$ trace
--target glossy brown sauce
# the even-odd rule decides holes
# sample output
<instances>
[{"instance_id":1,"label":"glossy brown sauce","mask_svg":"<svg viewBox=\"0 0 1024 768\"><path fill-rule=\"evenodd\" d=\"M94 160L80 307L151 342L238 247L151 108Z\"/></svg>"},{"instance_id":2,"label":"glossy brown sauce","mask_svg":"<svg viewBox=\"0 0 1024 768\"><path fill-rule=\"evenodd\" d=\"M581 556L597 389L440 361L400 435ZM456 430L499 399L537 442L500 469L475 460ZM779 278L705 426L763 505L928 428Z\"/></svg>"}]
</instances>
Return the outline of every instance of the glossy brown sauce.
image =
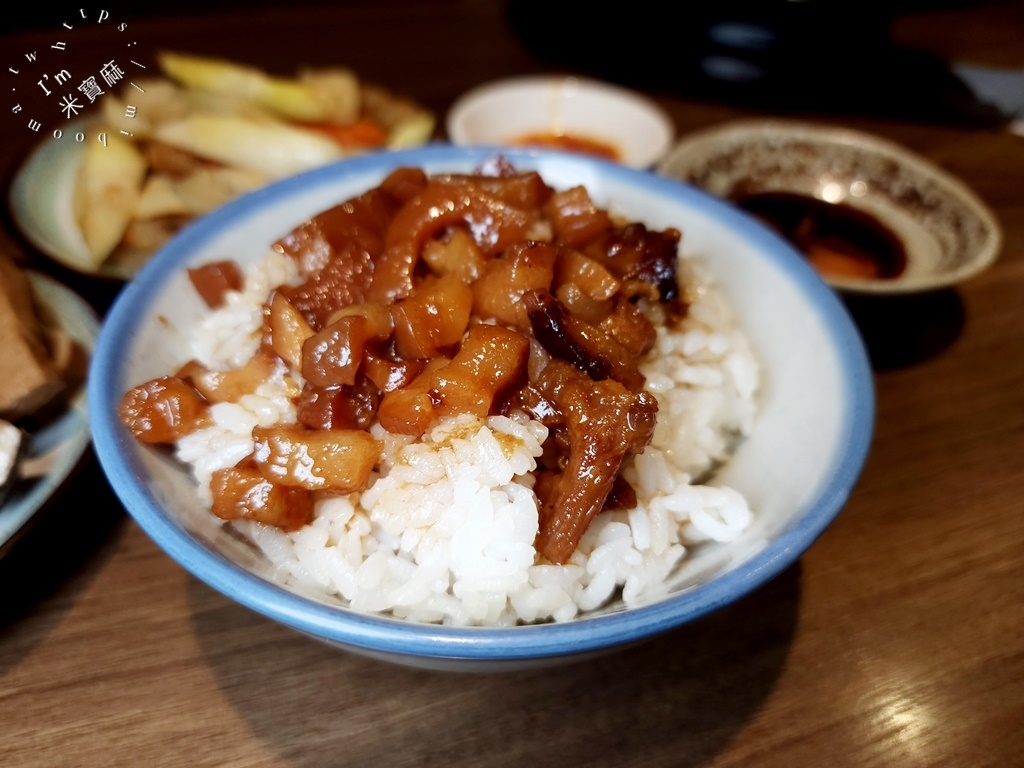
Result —
<instances>
[{"instance_id":1,"label":"glossy brown sauce","mask_svg":"<svg viewBox=\"0 0 1024 768\"><path fill-rule=\"evenodd\" d=\"M906 267L906 252L901 239L872 215L841 203L831 203L808 196L786 192L759 192L734 195L732 201L776 230L799 249L823 276L871 279L892 279L902 274Z\"/></svg>"},{"instance_id":2,"label":"glossy brown sauce","mask_svg":"<svg viewBox=\"0 0 1024 768\"><path fill-rule=\"evenodd\" d=\"M620 152L611 144L588 137L573 134L549 132L539 132L525 135L513 140L514 145L531 146L572 152L618 161L622 158Z\"/></svg>"}]
</instances>

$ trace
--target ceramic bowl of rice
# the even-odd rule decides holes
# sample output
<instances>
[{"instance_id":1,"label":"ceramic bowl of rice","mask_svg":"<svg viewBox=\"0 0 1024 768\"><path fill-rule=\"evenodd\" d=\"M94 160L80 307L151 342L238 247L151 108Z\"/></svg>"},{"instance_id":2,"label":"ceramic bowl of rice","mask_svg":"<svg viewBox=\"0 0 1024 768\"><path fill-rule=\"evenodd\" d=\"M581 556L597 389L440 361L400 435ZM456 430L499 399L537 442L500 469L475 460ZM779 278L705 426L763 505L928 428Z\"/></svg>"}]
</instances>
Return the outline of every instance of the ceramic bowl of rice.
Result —
<instances>
[{"instance_id":1,"label":"ceramic bowl of rice","mask_svg":"<svg viewBox=\"0 0 1024 768\"><path fill-rule=\"evenodd\" d=\"M158 254L122 292L105 320L90 373L89 408L97 454L112 485L133 518L172 559L211 587L271 619L346 650L409 665L458 670L486 670L564 662L640 641L697 618L754 590L793 563L824 531L847 501L868 453L874 414L872 375L859 336L833 292L789 244L738 209L683 183L588 157L545 151L434 146L416 150L367 155L290 178L228 205L191 225ZM312 267L280 243L309 242L309 221L393 180L396 169L416 169L420 185L398 196L418 214L396 213L393 220L439 219L429 236L439 242L468 232L472 259L448 259L446 270L481 260L458 289L473 298L471 318L438 344L440 365L417 359L406 390L393 383L394 372L425 353L396 330L348 369L363 404L359 429L310 430L311 392L317 376L268 339L284 327L318 338L357 310L342 309L323 321L268 322L277 293L302 310ZM519 202L489 202L487 222L456 202L430 203L422 179L457 179L481 173L538 176L551 200L521 231L528 244L489 240L484 230ZM583 246L574 210L608 211L603 242L667 242L672 263L658 272L661 295L630 271L604 281L620 293L574 295L561 266L572 261L588 279L600 271L592 245ZM185 382L202 416L179 435L147 442L140 438L168 409L145 412L167 392L168 377ZM465 352L480 339L512 339L523 368L491 388L493 398L464 397L492 355ZM513 316L489 308L515 258L558 253L539 290L512 297ZM249 516L260 487L301 504L298 523ZM208 391L198 381L226 381L270 347L273 373L240 389ZM212 307L188 273L229 261L238 271ZM323 486L318 460L369 455L357 479ZM636 354L597 365L579 349L613 335ZM646 323L643 347L632 348L605 316L613 305L621 316ZM380 294L396 329L414 300L394 290ZM327 441L276 455L274 447L312 432ZM411 263L441 270L421 240ZM419 394L415 426L394 403L414 401ZM611 403L624 403L620 422L603 418ZM390 279L381 259L367 285ZM411 294L451 278L429 274ZM616 433L645 430L642 440L625 441ZM540 405L564 404L559 421ZM387 357L389 382L373 374ZM563 234L576 245L551 247Z\"/></svg>"}]
</instances>

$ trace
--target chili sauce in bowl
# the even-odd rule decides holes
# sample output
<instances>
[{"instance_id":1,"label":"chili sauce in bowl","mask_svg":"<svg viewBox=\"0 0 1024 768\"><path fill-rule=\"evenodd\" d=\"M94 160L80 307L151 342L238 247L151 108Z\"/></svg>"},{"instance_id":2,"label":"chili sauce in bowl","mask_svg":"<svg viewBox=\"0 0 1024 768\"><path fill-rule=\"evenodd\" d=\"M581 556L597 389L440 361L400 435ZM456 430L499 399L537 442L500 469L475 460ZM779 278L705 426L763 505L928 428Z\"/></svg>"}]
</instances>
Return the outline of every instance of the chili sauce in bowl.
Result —
<instances>
[{"instance_id":1,"label":"chili sauce in bowl","mask_svg":"<svg viewBox=\"0 0 1024 768\"><path fill-rule=\"evenodd\" d=\"M572 76L542 75L506 79L478 86L458 98L447 113L446 128L451 143L460 146L536 146L615 161L629 167L644 169L652 167L670 148L675 135L674 123L661 107L640 93L604 82Z\"/></svg>"}]
</instances>

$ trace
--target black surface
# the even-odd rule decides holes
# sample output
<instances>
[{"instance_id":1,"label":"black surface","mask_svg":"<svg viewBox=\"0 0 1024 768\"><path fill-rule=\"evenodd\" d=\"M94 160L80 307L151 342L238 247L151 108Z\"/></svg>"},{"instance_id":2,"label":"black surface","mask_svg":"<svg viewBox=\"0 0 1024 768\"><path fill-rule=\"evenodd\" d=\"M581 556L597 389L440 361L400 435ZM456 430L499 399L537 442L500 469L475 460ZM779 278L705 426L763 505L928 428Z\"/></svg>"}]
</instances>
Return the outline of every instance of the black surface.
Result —
<instances>
[{"instance_id":1,"label":"black surface","mask_svg":"<svg viewBox=\"0 0 1024 768\"><path fill-rule=\"evenodd\" d=\"M969 88L949 70L948 64L928 54L898 47L891 41L890 28L895 14L915 8L959 5L955 3L891 3L849 0L719 0L709 4L675 6L649 0L632 0L628 12L602 15L590 3L513 0L509 6L509 21L535 54L557 65L587 70L595 76L637 88L656 88L686 96L788 111L843 113L984 125L1000 125L1005 117L975 99Z\"/></svg>"}]
</instances>

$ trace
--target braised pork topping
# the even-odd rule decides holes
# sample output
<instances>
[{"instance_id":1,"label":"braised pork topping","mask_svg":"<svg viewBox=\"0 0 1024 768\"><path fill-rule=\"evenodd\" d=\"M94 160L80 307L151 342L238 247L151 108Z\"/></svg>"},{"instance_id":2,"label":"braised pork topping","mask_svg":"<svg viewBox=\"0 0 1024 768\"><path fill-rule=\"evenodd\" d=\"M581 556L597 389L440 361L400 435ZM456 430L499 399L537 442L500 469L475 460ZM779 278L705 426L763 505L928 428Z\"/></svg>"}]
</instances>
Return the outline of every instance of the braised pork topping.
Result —
<instances>
[{"instance_id":1,"label":"braised pork topping","mask_svg":"<svg viewBox=\"0 0 1024 768\"><path fill-rule=\"evenodd\" d=\"M399 168L376 188L317 215L278 241L274 248L296 261L302 282L275 290L265 305L261 351L239 371L212 372L193 362L174 375L143 384L126 394L120 411L125 424L142 441L171 443L204 424L207 405L253 391L262 380L289 370L302 379L296 399L297 423L255 430L252 456L236 468L214 474L213 513L225 519L249 518L291 530L309 520L314 493L346 493L366 488L381 448L367 430L377 422L387 431L418 437L441 419L467 413L479 416L523 412L550 428L534 484L541 512L537 551L555 564L568 561L593 517L603 509L635 506L636 494L619 472L625 460L651 442L658 409L637 363L657 339L651 317L672 319L685 310L676 276L679 230L653 231L638 223L621 224L580 186L556 192L535 172L518 173L499 158L473 174L428 176L418 169ZM220 301L220 284L232 279L232 270L221 264L204 272Z\"/></svg>"}]
</instances>

